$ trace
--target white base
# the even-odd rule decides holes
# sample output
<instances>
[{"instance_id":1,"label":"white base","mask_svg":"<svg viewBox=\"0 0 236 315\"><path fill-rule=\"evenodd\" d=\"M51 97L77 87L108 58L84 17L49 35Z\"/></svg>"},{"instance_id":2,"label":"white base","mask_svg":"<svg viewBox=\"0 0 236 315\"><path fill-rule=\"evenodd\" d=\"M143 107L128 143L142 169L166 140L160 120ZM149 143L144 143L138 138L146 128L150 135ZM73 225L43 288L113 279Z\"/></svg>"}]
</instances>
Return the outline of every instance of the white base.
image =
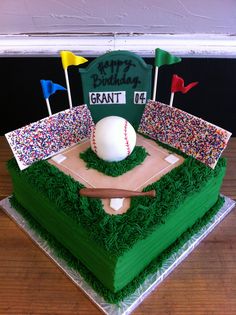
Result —
<instances>
[{"instance_id":1,"label":"white base","mask_svg":"<svg viewBox=\"0 0 236 315\"><path fill-rule=\"evenodd\" d=\"M8 216L16 222L22 230L24 230L31 238L66 274L78 287L86 293L86 294L96 306L106 314L113 315L126 315L131 313L160 283L183 261L204 238L212 231L235 206L235 202L229 198L225 196L225 202L222 207L206 226L205 226L180 248L177 253L175 253L168 258L161 268L160 268L153 274L148 276L143 284L131 295L117 305L110 304L104 301L104 299L95 292L83 279L78 272L68 266L65 261L57 257L53 251L48 245L45 240L38 236L34 230L30 228L28 224L20 214L10 205L9 198L6 198L0 201L0 205Z\"/></svg>"}]
</instances>

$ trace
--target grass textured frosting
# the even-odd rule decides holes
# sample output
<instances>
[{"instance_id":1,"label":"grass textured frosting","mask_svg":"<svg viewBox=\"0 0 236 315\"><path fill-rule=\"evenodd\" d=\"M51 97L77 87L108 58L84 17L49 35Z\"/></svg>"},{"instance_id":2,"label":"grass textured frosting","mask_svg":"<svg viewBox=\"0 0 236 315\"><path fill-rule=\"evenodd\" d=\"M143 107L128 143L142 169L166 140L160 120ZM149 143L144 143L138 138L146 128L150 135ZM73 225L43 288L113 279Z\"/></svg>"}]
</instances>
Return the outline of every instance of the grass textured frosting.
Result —
<instances>
[{"instance_id":1,"label":"grass textured frosting","mask_svg":"<svg viewBox=\"0 0 236 315\"><path fill-rule=\"evenodd\" d=\"M93 152L91 148L89 148L84 152L80 153L80 158L86 163L86 167L89 169L96 169L97 171L109 176L116 177L121 175L131 170L137 166L142 164L148 154L146 150L141 146L136 146L133 151L128 157L121 161L115 162L108 162L101 159Z\"/></svg>"}]
</instances>

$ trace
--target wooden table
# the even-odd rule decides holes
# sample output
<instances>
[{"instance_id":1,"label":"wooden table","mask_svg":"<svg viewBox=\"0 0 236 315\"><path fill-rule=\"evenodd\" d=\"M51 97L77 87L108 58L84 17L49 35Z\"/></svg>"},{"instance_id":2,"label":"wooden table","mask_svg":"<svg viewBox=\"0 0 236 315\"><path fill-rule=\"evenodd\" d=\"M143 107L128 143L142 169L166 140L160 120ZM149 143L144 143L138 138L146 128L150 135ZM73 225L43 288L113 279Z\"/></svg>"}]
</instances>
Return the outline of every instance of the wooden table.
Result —
<instances>
[{"instance_id":1,"label":"wooden table","mask_svg":"<svg viewBox=\"0 0 236 315\"><path fill-rule=\"evenodd\" d=\"M198 314L216 314L223 315L236 314L236 211L232 211L224 220L199 246L137 309L133 314L176 314L181 315ZM56 266L49 258L45 256L39 248L0 210L0 314L100 314L100 312L88 299ZM228 159L228 168L222 189L222 193L236 200L236 138L232 138L224 154ZM12 190L11 181L6 169L5 163L12 155L4 137L0 137L0 199L4 198L11 194Z\"/></svg>"}]
</instances>

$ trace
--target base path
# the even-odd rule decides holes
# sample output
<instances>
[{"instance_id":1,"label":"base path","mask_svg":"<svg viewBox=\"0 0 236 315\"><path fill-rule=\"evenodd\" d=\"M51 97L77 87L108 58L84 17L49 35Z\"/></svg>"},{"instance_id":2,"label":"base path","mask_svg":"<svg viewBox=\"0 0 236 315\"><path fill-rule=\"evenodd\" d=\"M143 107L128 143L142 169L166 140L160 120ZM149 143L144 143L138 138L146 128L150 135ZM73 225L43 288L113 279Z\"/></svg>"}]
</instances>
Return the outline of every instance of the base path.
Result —
<instances>
[{"instance_id":1,"label":"base path","mask_svg":"<svg viewBox=\"0 0 236 315\"><path fill-rule=\"evenodd\" d=\"M162 176L181 164L183 163L184 158L161 147L154 141L146 138L138 134L137 137L137 141L136 145L144 147L149 155L145 158L144 162L133 169L122 175L117 177L111 177L103 174L94 169L87 169L85 162L81 159L79 155L90 147L90 141L88 140L72 147L61 153L65 159L59 163L55 162L52 157L48 161L52 164L65 173L89 188L111 188L124 189L138 191L142 191L145 187L158 180ZM122 214L128 210L130 203L130 198L125 198L123 205L119 210L115 211L110 207L110 199L103 199L104 210L110 214Z\"/></svg>"}]
</instances>

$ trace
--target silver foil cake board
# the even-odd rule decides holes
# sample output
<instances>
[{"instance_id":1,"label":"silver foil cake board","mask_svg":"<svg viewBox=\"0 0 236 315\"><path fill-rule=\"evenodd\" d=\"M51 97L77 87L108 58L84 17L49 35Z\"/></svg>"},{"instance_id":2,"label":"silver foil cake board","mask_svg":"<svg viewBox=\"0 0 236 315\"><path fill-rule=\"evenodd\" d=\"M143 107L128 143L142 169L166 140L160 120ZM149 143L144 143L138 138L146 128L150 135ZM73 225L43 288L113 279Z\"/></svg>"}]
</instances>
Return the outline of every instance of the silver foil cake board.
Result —
<instances>
[{"instance_id":1,"label":"silver foil cake board","mask_svg":"<svg viewBox=\"0 0 236 315\"><path fill-rule=\"evenodd\" d=\"M8 216L16 222L19 227L27 233L30 237L65 273L90 299L98 308L106 314L113 315L126 315L131 313L155 288L180 264L194 249L224 218L235 206L235 201L225 196L225 202L221 208L208 224L204 226L201 230L192 236L190 240L185 243L177 252L170 256L156 272L148 276L145 280L134 293L127 297L117 305L108 303L86 283L77 271L67 265L67 263L62 259L57 257L52 248L50 248L46 241L39 236L29 225L25 219L11 206L8 197L0 201L0 205Z\"/></svg>"}]
</instances>

